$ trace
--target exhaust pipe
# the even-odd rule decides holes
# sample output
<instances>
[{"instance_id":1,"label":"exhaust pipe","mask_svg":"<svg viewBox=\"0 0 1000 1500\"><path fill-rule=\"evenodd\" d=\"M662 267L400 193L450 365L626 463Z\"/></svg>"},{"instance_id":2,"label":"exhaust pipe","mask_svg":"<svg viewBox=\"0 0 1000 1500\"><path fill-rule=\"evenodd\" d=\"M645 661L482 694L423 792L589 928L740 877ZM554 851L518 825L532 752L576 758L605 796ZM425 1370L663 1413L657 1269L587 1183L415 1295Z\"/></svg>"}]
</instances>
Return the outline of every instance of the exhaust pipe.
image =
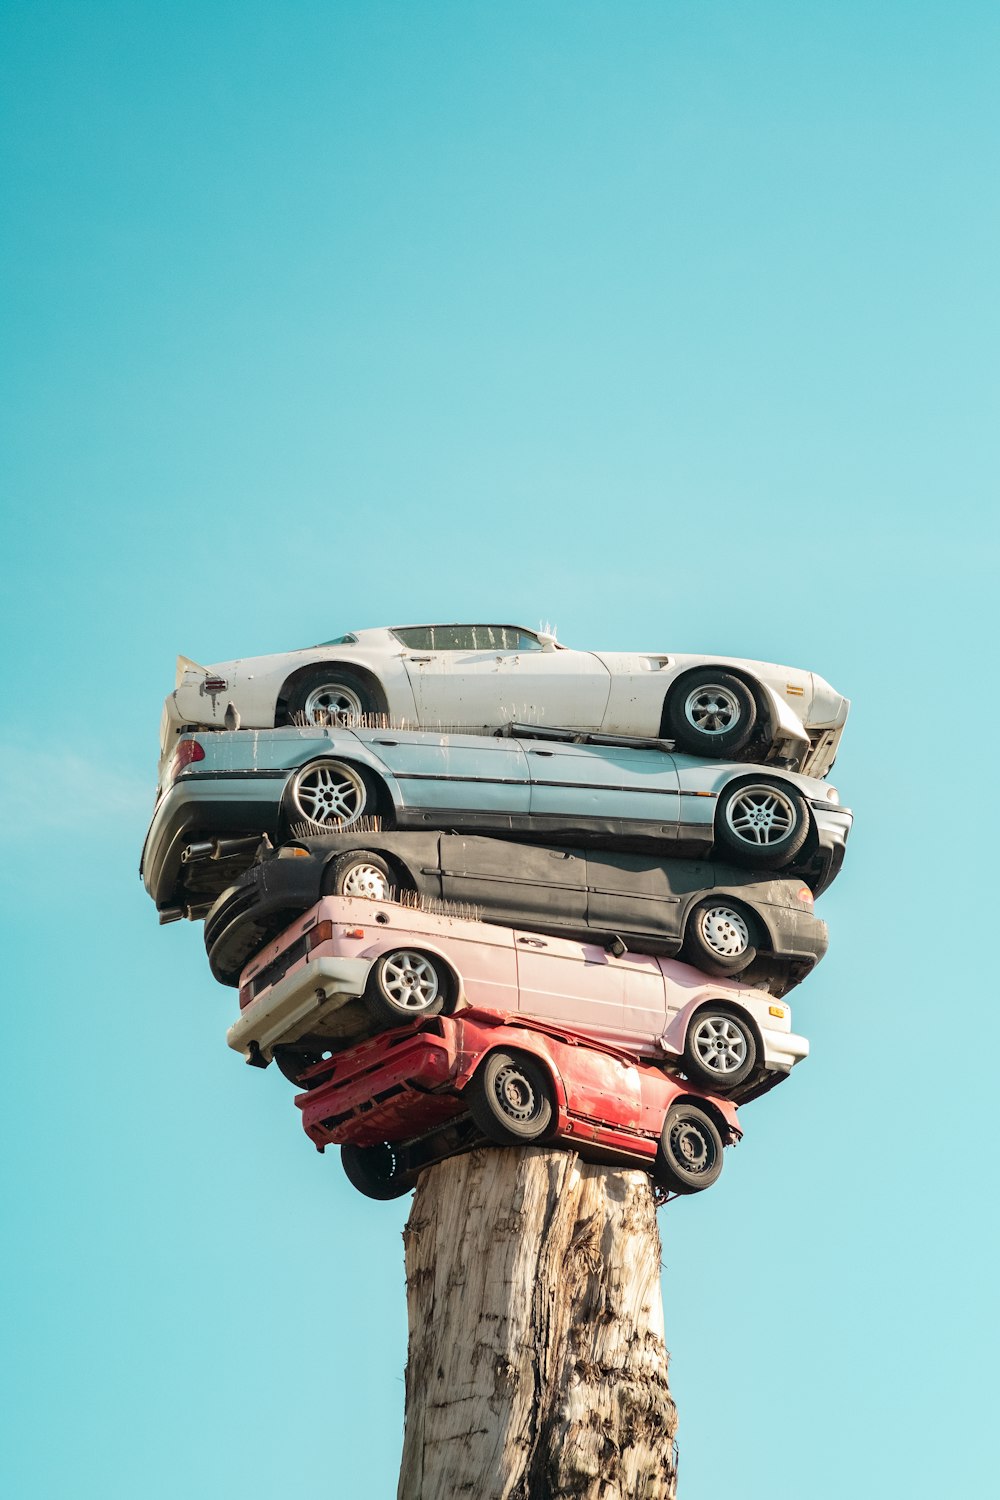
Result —
<instances>
[{"instance_id":1,"label":"exhaust pipe","mask_svg":"<svg viewBox=\"0 0 1000 1500\"><path fill-rule=\"evenodd\" d=\"M218 860L243 854L253 854L261 842L261 835L253 835L236 838L219 838L209 841L194 843L185 847L181 854L181 863L185 864L202 861L207 859Z\"/></svg>"}]
</instances>

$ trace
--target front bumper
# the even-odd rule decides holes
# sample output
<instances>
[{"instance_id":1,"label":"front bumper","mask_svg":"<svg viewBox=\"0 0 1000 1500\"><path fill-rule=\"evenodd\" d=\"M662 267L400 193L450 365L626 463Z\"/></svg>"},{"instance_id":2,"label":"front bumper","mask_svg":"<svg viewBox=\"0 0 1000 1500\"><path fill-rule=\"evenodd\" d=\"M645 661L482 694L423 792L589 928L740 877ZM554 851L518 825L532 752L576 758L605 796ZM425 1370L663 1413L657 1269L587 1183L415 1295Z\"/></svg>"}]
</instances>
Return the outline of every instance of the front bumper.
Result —
<instances>
[{"instance_id":1,"label":"front bumper","mask_svg":"<svg viewBox=\"0 0 1000 1500\"><path fill-rule=\"evenodd\" d=\"M311 855L291 858L269 858L251 866L234 886L223 892L205 918L204 939L210 967L215 979L222 984L238 986L240 974L250 959L300 915L320 900L324 862Z\"/></svg>"},{"instance_id":2,"label":"front bumper","mask_svg":"<svg viewBox=\"0 0 1000 1500\"><path fill-rule=\"evenodd\" d=\"M371 960L322 957L313 960L278 982L263 996L251 1003L227 1031L227 1044L251 1061L270 1063L275 1045L294 1043L332 1014L363 993L372 964Z\"/></svg>"},{"instance_id":3,"label":"front bumper","mask_svg":"<svg viewBox=\"0 0 1000 1500\"><path fill-rule=\"evenodd\" d=\"M843 863L847 841L853 822L853 814L849 809L825 802L811 801L810 805L815 822L818 839L818 851L813 870L807 878L816 895L820 894L833 882Z\"/></svg>"},{"instance_id":4,"label":"front bumper","mask_svg":"<svg viewBox=\"0 0 1000 1500\"><path fill-rule=\"evenodd\" d=\"M809 1055L809 1044L806 1038L790 1032L782 1032L762 1028L761 1035L763 1046L763 1062L767 1068L783 1073L790 1071L793 1066Z\"/></svg>"}]
</instances>

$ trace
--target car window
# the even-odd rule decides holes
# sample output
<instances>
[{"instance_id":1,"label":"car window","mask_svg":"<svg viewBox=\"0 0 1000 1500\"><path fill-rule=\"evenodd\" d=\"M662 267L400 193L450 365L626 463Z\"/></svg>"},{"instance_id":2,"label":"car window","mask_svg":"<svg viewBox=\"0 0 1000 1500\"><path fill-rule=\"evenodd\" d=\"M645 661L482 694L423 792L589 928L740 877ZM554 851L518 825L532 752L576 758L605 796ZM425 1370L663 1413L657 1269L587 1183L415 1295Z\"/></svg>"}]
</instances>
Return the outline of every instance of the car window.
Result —
<instances>
[{"instance_id":1,"label":"car window","mask_svg":"<svg viewBox=\"0 0 1000 1500\"><path fill-rule=\"evenodd\" d=\"M434 625L394 629L391 633L408 649L438 651L464 650L471 651L538 651L542 649L537 636L521 628L507 625Z\"/></svg>"},{"instance_id":2,"label":"car window","mask_svg":"<svg viewBox=\"0 0 1000 1500\"><path fill-rule=\"evenodd\" d=\"M359 641L357 636L349 633L317 644L321 646L338 646L350 644L355 644Z\"/></svg>"}]
</instances>

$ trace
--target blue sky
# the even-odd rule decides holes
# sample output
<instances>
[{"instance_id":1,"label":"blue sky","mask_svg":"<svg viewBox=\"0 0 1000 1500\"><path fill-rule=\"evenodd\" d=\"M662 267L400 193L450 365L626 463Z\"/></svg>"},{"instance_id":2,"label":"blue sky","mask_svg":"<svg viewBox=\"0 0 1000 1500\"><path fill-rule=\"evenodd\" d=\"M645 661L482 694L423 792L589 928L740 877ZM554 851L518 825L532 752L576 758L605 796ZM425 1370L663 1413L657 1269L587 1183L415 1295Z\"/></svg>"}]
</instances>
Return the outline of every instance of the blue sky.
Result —
<instances>
[{"instance_id":1,"label":"blue sky","mask_svg":"<svg viewBox=\"0 0 1000 1500\"><path fill-rule=\"evenodd\" d=\"M283 1079L246 1070L223 1043L233 996L211 982L195 926L160 928L135 872L152 799L159 711L179 650L204 662L304 645L361 625L461 616L554 622L569 645L731 653L810 666L854 700L835 779L858 818L843 877L818 907L832 927L831 954L793 1002L814 1054L787 1084L745 1112L746 1137L713 1192L663 1211L664 1297L680 1428L682 1496L785 1500L979 1493L994 1473L989 1396L996 1332L992 1105L995 802L987 774L998 723L992 643L997 564L999 14L991 4L643 3L54 3L8 0L0 7L3 631L7 646L0 760L6 855L0 874L7 951L3 1117L8 1366L0 1481L17 1500L282 1499L302 1483L367 1500L395 1493L406 1337L400 1205L369 1204L305 1141Z\"/></svg>"}]
</instances>

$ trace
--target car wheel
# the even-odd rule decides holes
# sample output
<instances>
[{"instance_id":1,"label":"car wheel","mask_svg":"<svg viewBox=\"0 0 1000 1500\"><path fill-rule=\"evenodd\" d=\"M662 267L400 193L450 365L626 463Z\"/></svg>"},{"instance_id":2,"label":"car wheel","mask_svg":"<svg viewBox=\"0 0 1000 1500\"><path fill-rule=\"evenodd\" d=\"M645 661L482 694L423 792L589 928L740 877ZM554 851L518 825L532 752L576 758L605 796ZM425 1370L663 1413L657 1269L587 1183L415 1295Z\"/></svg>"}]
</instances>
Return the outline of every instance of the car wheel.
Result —
<instances>
[{"instance_id":1,"label":"car wheel","mask_svg":"<svg viewBox=\"0 0 1000 1500\"><path fill-rule=\"evenodd\" d=\"M410 1190L412 1184L402 1170L402 1163L395 1147L388 1143L368 1147L346 1144L341 1147L341 1161L345 1174L356 1189L369 1198L387 1201L403 1196Z\"/></svg>"},{"instance_id":2,"label":"car wheel","mask_svg":"<svg viewBox=\"0 0 1000 1500\"><path fill-rule=\"evenodd\" d=\"M664 729L682 751L696 755L731 756L745 748L752 738L757 720L757 705L752 692L742 680L729 673L712 669L704 669L688 676L674 689L666 701L664 717Z\"/></svg>"},{"instance_id":3,"label":"car wheel","mask_svg":"<svg viewBox=\"0 0 1000 1500\"><path fill-rule=\"evenodd\" d=\"M682 959L695 967L719 974L736 974L746 968L756 956L753 927L747 915L737 906L715 900L707 900L697 904L688 917L681 954Z\"/></svg>"},{"instance_id":4,"label":"car wheel","mask_svg":"<svg viewBox=\"0 0 1000 1500\"><path fill-rule=\"evenodd\" d=\"M323 873L321 888L321 896L335 895L356 897L377 901L388 901L395 884L387 863L378 855L365 850L356 850L339 855L326 866Z\"/></svg>"},{"instance_id":5,"label":"car wheel","mask_svg":"<svg viewBox=\"0 0 1000 1500\"><path fill-rule=\"evenodd\" d=\"M755 1036L747 1021L724 1009L708 1008L697 1013L689 1026L683 1058L684 1069L691 1081L711 1092L724 1093L732 1091L748 1078L756 1066L757 1048Z\"/></svg>"},{"instance_id":6,"label":"car wheel","mask_svg":"<svg viewBox=\"0 0 1000 1500\"><path fill-rule=\"evenodd\" d=\"M347 828L362 816L374 810L374 798L367 780L358 769L348 764L330 759L312 761L296 770L287 783L284 800L288 818L335 829Z\"/></svg>"},{"instance_id":7,"label":"car wheel","mask_svg":"<svg viewBox=\"0 0 1000 1500\"><path fill-rule=\"evenodd\" d=\"M363 998L370 1013L382 1028L399 1026L408 1021L419 1020L439 1014L443 1009L449 990L448 977L441 961L417 950L401 949L382 954L373 965Z\"/></svg>"},{"instance_id":8,"label":"car wheel","mask_svg":"<svg viewBox=\"0 0 1000 1500\"><path fill-rule=\"evenodd\" d=\"M310 723L341 725L356 724L371 716L384 714L387 708L384 699L375 693L368 683L345 669L333 665L317 669L299 678L289 691L285 703L285 711L290 720L299 717Z\"/></svg>"},{"instance_id":9,"label":"car wheel","mask_svg":"<svg viewBox=\"0 0 1000 1500\"><path fill-rule=\"evenodd\" d=\"M551 1126L555 1105L553 1086L546 1069L527 1054L492 1051L478 1068L468 1086L468 1106L474 1122L488 1139L501 1144L522 1144L538 1140L545 1136Z\"/></svg>"},{"instance_id":10,"label":"car wheel","mask_svg":"<svg viewBox=\"0 0 1000 1500\"><path fill-rule=\"evenodd\" d=\"M713 1185L721 1173L723 1162L723 1142L718 1129L708 1114L693 1104L680 1102L669 1109L663 1126L655 1176L659 1184L674 1192L686 1195L701 1191Z\"/></svg>"},{"instance_id":11,"label":"car wheel","mask_svg":"<svg viewBox=\"0 0 1000 1500\"><path fill-rule=\"evenodd\" d=\"M809 832L809 814L803 799L791 786L763 779L759 781L737 783L725 789L718 799L715 823L716 844L740 862L758 868L781 868L790 863L803 847Z\"/></svg>"},{"instance_id":12,"label":"car wheel","mask_svg":"<svg viewBox=\"0 0 1000 1500\"><path fill-rule=\"evenodd\" d=\"M272 1049L273 1060L281 1074L298 1088L306 1090L312 1085L300 1081L301 1074L320 1061L322 1053L297 1048L291 1045L279 1044Z\"/></svg>"}]
</instances>

